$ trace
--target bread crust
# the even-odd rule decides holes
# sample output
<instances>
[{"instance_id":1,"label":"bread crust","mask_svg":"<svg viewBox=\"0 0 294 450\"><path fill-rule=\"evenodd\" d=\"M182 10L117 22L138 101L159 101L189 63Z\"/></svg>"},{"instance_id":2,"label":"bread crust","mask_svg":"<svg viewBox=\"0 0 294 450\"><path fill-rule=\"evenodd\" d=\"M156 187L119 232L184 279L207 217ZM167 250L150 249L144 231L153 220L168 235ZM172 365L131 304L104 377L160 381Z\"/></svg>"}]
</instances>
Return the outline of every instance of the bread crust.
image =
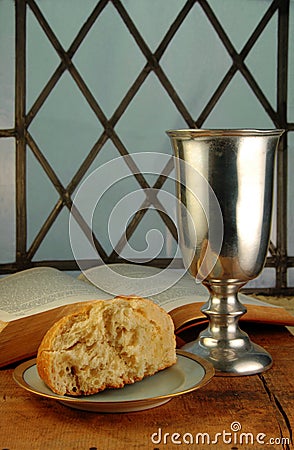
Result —
<instances>
[{"instance_id":1,"label":"bread crust","mask_svg":"<svg viewBox=\"0 0 294 450\"><path fill-rule=\"evenodd\" d=\"M61 395L65 394L74 396L95 394L107 388L117 389L140 380L172 365L176 362L174 326L171 318L167 312L150 300L139 297L120 296L110 300L94 300L86 303L75 312L60 319L47 331L39 347L37 355L37 369L40 377L50 388L54 392ZM83 380L83 375L88 372L93 374L85 384ZM88 361L84 356L89 348L91 353ZM63 371L65 381L59 382L60 375ZM94 339L90 332L90 324L93 329ZM75 351L79 351L80 359L75 355Z\"/></svg>"},{"instance_id":2,"label":"bread crust","mask_svg":"<svg viewBox=\"0 0 294 450\"><path fill-rule=\"evenodd\" d=\"M50 328L46 333L43 338L38 349L36 362L39 375L44 382L54 391L54 386L51 381L51 377L50 362L51 357L50 353L53 349L55 340L57 335L63 332L63 330L67 329L70 323L76 320L88 315L90 310L94 304L99 302L103 302L103 300L94 300L86 302L83 306L78 308L76 312L67 315L63 317L53 324Z\"/></svg>"}]
</instances>

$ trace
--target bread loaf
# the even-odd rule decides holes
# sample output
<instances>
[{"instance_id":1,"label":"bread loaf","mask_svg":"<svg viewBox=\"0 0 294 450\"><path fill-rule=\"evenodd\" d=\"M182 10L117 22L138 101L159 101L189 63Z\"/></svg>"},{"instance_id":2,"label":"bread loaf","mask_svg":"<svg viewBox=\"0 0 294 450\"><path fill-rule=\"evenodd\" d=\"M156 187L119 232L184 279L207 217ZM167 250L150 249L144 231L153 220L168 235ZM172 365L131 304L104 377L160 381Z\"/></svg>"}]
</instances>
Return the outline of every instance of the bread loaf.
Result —
<instances>
[{"instance_id":1,"label":"bread loaf","mask_svg":"<svg viewBox=\"0 0 294 450\"><path fill-rule=\"evenodd\" d=\"M37 356L37 369L40 376L53 392L62 395L66 394L74 396L94 394L107 388L120 388L127 384L131 384L172 365L176 362L174 326L171 317L161 308L150 300L137 297L117 297L111 300L98 300L87 303L75 313L64 317L54 324L48 331L41 342Z\"/></svg>"}]
</instances>

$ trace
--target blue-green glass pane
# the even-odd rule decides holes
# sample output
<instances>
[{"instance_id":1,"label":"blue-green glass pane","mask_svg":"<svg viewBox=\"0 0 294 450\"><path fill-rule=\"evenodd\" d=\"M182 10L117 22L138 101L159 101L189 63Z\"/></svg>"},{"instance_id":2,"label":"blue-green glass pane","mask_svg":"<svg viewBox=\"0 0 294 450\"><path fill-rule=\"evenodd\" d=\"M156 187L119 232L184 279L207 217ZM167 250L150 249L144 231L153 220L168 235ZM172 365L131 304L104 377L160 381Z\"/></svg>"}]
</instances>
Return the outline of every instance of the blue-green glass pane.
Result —
<instances>
[{"instance_id":1,"label":"blue-green glass pane","mask_svg":"<svg viewBox=\"0 0 294 450\"><path fill-rule=\"evenodd\" d=\"M275 287L275 269L273 268L264 268L262 272L258 277L253 280L252 280L246 284L246 288L250 288L271 287Z\"/></svg>"},{"instance_id":2,"label":"blue-green glass pane","mask_svg":"<svg viewBox=\"0 0 294 450\"><path fill-rule=\"evenodd\" d=\"M67 50L85 22L97 4L97 2L93 0L65 0L59 1L37 0L37 4L49 25L65 50Z\"/></svg>"},{"instance_id":3,"label":"blue-green glass pane","mask_svg":"<svg viewBox=\"0 0 294 450\"><path fill-rule=\"evenodd\" d=\"M102 184L99 180L100 176L97 176L97 202L95 210L93 212L93 221L92 223L93 231L107 253L110 254L120 238L125 232L128 220L132 213L132 211L136 211L136 207L140 207L145 198L145 195L129 169L123 168L124 174L120 171L112 172L111 164L107 169L112 180L109 188L106 183Z\"/></svg>"},{"instance_id":4,"label":"blue-green glass pane","mask_svg":"<svg viewBox=\"0 0 294 450\"><path fill-rule=\"evenodd\" d=\"M277 12L272 18L248 55L245 62L266 98L269 102L274 110L276 109L277 87L277 31Z\"/></svg>"},{"instance_id":5,"label":"blue-green glass pane","mask_svg":"<svg viewBox=\"0 0 294 450\"><path fill-rule=\"evenodd\" d=\"M201 113L214 92L216 88L230 67L231 63L231 59L217 34L198 3L196 3L173 39L162 58L161 63L163 68L192 117L196 119Z\"/></svg>"},{"instance_id":6,"label":"blue-green glass pane","mask_svg":"<svg viewBox=\"0 0 294 450\"><path fill-rule=\"evenodd\" d=\"M155 74L151 73L146 80L123 116L118 123L116 128L126 146L131 153L142 152L158 152L170 154L171 148L165 130L175 127L182 127L186 124Z\"/></svg>"},{"instance_id":7,"label":"blue-green glass pane","mask_svg":"<svg viewBox=\"0 0 294 450\"><path fill-rule=\"evenodd\" d=\"M97 20L81 45L73 59L74 63L77 67L92 93L107 117L112 115L131 86L145 65L146 60L113 5L109 3Z\"/></svg>"},{"instance_id":8,"label":"blue-green glass pane","mask_svg":"<svg viewBox=\"0 0 294 450\"><path fill-rule=\"evenodd\" d=\"M1 213L0 228L0 263L11 262L15 260L15 252L16 248L15 235L15 161L15 145L13 139L0 139L0 209Z\"/></svg>"},{"instance_id":9,"label":"blue-green glass pane","mask_svg":"<svg viewBox=\"0 0 294 450\"><path fill-rule=\"evenodd\" d=\"M287 278L288 286L289 286L293 287L294 285L294 270L293 268L289 268L287 274Z\"/></svg>"},{"instance_id":10,"label":"blue-green glass pane","mask_svg":"<svg viewBox=\"0 0 294 450\"><path fill-rule=\"evenodd\" d=\"M294 122L294 3L292 0L290 3L289 30L289 58L288 65L289 63L288 78L288 118L289 122Z\"/></svg>"},{"instance_id":11,"label":"blue-green glass pane","mask_svg":"<svg viewBox=\"0 0 294 450\"><path fill-rule=\"evenodd\" d=\"M39 248L34 256L33 260L72 260L73 258L69 236L68 226L69 220L69 212L67 208L64 208L58 216L42 242Z\"/></svg>"},{"instance_id":12,"label":"blue-green glass pane","mask_svg":"<svg viewBox=\"0 0 294 450\"><path fill-rule=\"evenodd\" d=\"M89 152L98 139L101 134L103 129L98 119L80 91L70 75L67 71L62 77L44 104L42 108L32 123L29 129L40 148L56 172L57 175L63 184L67 185L70 181Z\"/></svg>"},{"instance_id":13,"label":"blue-green glass pane","mask_svg":"<svg viewBox=\"0 0 294 450\"><path fill-rule=\"evenodd\" d=\"M294 187L293 178L294 156L294 133L290 132L288 135L288 208L287 212L288 218L287 226L288 234L288 253L290 256L294 256L294 197Z\"/></svg>"},{"instance_id":14,"label":"blue-green glass pane","mask_svg":"<svg viewBox=\"0 0 294 450\"><path fill-rule=\"evenodd\" d=\"M1 0L0 5L0 128L12 128L14 125L14 77L15 72L14 68L15 60L15 45L14 41L15 37L14 8L14 2L7 0Z\"/></svg>"},{"instance_id":15,"label":"blue-green glass pane","mask_svg":"<svg viewBox=\"0 0 294 450\"><path fill-rule=\"evenodd\" d=\"M169 28L185 4L187 0L168 0L168 6L166 0L151 0L139 2L138 0L123 0L122 2L143 38L153 53L156 50Z\"/></svg>"},{"instance_id":16,"label":"blue-green glass pane","mask_svg":"<svg viewBox=\"0 0 294 450\"><path fill-rule=\"evenodd\" d=\"M209 128L272 128L273 124L260 102L252 91L244 78L240 73L236 73L206 121L205 122L205 126Z\"/></svg>"},{"instance_id":17,"label":"blue-green glass pane","mask_svg":"<svg viewBox=\"0 0 294 450\"><path fill-rule=\"evenodd\" d=\"M27 59L26 68L26 80L27 98L26 100L27 110L29 110L37 99L43 89L60 63L60 59L31 10L28 8L27 15L27 38L26 55Z\"/></svg>"},{"instance_id":18,"label":"blue-green glass pane","mask_svg":"<svg viewBox=\"0 0 294 450\"><path fill-rule=\"evenodd\" d=\"M271 2L267 0L263 1L257 0L209 0L209 4L213 10L224 30L230 39L235 49L240 52L246 43L261 19L269 7Z\"/></svg>"},{"instance_id":19,"label":"blue-green glass pane","mask_svg":"<svg viewBox=\"0 0 294 450\"><path fill-rule=\"evenodd\" d=\"M158 212L153 209L149 209L144 216L142 220L129 241L129 245L124 248L121 253L122 256L127 259L138 259L151 260L155 258L169 258L180 257L177 253L177 244L167 227L159 217Z\"/></svg>"},{"instance_id":20,"label":"blue-green glass pane","mask_svg":"<svg viewBox=\"0 0 294 450\"><path fill-rule=\"evenodd\" d=\"M28 147L27 152L27 186L26 184L27 192L27 223L28 247L30 247L48 216L55 206L59 197L58 193L33 154Z\"/></svg>"}]
</instances>

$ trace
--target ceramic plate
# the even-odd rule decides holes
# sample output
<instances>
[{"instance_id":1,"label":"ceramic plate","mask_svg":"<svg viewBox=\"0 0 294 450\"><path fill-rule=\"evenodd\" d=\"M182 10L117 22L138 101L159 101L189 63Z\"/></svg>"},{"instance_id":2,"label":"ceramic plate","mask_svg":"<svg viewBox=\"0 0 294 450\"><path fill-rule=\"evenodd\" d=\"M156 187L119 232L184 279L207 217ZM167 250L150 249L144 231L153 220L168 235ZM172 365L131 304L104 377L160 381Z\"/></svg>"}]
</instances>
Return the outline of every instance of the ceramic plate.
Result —
<instances>
[{"instance_id":1,"label":"ceramic plate","mask_svg":"<svg viewBox=\"0 0 294 450\"><path fill-rule=\"evenodd\" d=\"M164 370L131 385L127 385L121 389L106 390L94 395L76 397L64 396L53 393L40 378L37 371L35 359L23 363L16 368L13 375L15 381L22 387L30 392L40 396L56 400L63 404L76 409L97 412L114 412L112 413L137 411L152 408L163 404L175 397L198 389L210 381L214 374L214 370L212 365L206 361L196 356L184 351L178 350L176 364Z\"/></svg>"}]
</instances>

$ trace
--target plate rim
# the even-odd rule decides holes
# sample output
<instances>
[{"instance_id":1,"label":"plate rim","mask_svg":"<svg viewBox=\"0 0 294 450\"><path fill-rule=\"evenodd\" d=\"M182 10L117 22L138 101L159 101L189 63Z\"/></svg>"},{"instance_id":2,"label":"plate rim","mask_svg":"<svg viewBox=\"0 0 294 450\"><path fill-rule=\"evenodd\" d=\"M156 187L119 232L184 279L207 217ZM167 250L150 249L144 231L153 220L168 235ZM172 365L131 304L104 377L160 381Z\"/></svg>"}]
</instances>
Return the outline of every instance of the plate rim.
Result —
<instances>
[{"instance_id":1,"label":"plate rim","mask_svg":"<svg viewBox=\"0 0 294 450\"><path fill-rule=\"evenodd\" d=\"M123 405L136 406L136 405L163 401L198 390L210 382L215 374L215 370L212 364L201 357L180 349L176 349L176 355L192 360L201 366L204 370L204 374L201 380L189 388L175 392L155 396L148 398L142 398L126 400L110 401L91 401L87 400L88 396L78 397L62 396L53 392L52 393L45 393L38 390L25 381L24 377L25 371L37 364L36 363L36 358L31 359L23 362L16 367L13 372L13 379L20 387L33 394L41 397L54 400L66 404L85 405L85 404L102 407L117 406Z\"/></svg>"}]
</instances>

